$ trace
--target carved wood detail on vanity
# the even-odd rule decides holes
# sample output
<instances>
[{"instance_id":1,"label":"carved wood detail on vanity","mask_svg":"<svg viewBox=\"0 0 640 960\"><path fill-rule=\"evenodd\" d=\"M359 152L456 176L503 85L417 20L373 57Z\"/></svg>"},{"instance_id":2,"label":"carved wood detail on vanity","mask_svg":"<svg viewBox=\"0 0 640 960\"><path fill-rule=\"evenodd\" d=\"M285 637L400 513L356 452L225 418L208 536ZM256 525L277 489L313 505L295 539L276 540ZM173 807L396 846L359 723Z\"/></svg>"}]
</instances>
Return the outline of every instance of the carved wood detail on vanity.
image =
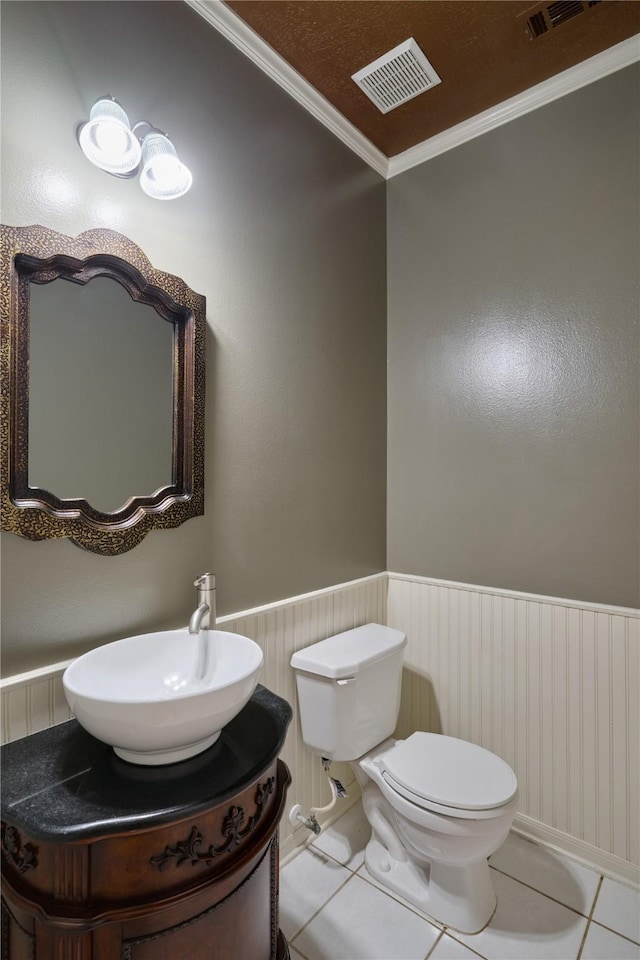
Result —
<instances>
[{"instance_id":1,"label":"carved wood detail on vanity","mask_svg":"<svg viewBox=\"0 0 640 960\"><path fill-rule=\"evenodd\" d=\"M265 783L259 785L256 791L256 809L245 825L245 814L242 806L230 806L227 814L222 823L221 833L226 838L224 843L217 846L213 843L202 853L199 849L204 840L202 833L194 825L188 838L172 847L166 846L163 853L150 858L150 862L161 869L173 860L176 866L186 863L193 865L200 863L210 865L218 857L228 852L248 836L260 819L266 799L273 793L275 777L270 777Z\"/></svg>"},{"instance_id":2,"label":"carved wood detail on vanity","mask_svg":"<svg viewBox=\"0 0 640 960\"><path fill-rule=\"evenodd\" d=\"M14 827L2 822L1 835L2 850L9 863L13 865L21 874L37 867L38 863L38 847L28 842L24 842L20 832Z\"/></svg>"}]
</instances>

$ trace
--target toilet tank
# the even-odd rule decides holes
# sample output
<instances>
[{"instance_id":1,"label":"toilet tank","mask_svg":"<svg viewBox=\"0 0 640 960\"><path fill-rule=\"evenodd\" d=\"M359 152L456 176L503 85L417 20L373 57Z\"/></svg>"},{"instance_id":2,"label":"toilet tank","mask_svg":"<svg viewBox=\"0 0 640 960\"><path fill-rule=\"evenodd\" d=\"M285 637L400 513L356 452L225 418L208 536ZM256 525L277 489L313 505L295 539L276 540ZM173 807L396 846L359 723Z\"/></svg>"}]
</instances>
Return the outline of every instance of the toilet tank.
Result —
<instances>
[{"instance_id":1,"label":"toilet tank","mask_svg":"<svg viewBox=\"0 0 640 960\"><path fill-rule=\"evenodd\" d=\"M396 725L400 702L403 649L406 644L406 635L401 631L378 624L371 623L328 638L298 651L290 659L295 672L303 740L314 752L332 760L355 760L392 734Z\"/></svg>"}]
</instances>

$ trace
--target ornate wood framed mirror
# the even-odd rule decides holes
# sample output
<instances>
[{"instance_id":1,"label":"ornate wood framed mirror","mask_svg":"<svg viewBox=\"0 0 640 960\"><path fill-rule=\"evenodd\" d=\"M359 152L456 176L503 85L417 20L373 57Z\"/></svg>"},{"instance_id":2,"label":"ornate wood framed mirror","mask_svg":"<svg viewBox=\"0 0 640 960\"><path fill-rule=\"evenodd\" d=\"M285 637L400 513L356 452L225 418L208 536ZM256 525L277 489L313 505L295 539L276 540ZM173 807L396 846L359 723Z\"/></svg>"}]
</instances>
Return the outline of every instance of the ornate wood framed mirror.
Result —
<instances>
[{"instance_id":1,"label":"ornate wood framed mirror","mask_svg":"<svg viewBox=\"0 0 640 960\"><path fill-rule=\"evenodd\" d=\"M154 269L140 248L127 238L111 230L95 229L71 239L42 226L0 227L2 326L0 362L1 392L0 481L1 528L32 540L67 537L83 548L106 556L122 553L137 545L151 529L174 527L204 512L205 299L178 277Z\"/></svg>"}]
</instances>

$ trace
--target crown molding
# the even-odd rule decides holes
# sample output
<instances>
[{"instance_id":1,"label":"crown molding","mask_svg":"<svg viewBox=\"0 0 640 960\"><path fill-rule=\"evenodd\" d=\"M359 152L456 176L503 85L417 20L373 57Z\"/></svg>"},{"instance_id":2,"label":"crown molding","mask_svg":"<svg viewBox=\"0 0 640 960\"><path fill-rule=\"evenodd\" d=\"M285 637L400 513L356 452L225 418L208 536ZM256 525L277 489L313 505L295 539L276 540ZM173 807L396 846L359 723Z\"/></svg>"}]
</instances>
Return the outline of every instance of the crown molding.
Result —
<instances>
[{"instance_id":1,"label":"crown molding","mask_svg":"<svg viewBox=\"0 0 640 960\"><path fill-rule=\"evenodd\" d=\"M461 123L412 147L390 159L387 178L392 177L494 129L640 60L640 33L596 55Z\"/></svg>"},{"instance_id":2,"label":"crown molding","mask_svg":"<svg viewBox=\"0 0 640 960\"><path fill-rule=\"evenodd\" d=\"M193 9L380 175L388 179L492 130L640 60L640 33L441 133L434 136L389 159L308 82L263 40L221 0L185 0Z\"/></svg>"},{"instance_id":3,"label":"crown molding","mask_svg":"<svg viewBox=\"0 0 640 960\"><path fill-rule=\"evenodd\" d=\"M263 40L221 0L186 0L187 4L209 23L310 113L385 179L388 174L389 161L387 157L375 146L307 81Z\"/></svg>"}]
</instances>

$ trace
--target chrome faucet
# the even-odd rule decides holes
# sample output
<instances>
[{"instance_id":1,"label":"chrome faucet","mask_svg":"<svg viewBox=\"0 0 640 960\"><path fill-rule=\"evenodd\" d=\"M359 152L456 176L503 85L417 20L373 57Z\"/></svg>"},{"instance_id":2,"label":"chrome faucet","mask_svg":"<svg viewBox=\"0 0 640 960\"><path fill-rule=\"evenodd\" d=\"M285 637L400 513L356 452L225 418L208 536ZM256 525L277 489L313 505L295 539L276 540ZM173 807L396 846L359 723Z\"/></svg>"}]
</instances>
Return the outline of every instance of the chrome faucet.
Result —
<instances>
[{"instance_id":1,"label":"chrome faucet","mask_svg":"<svg viewBox=\"0 0 640 960\"><path fill-rule=\"evenodd\" d=\"M202 629L215 628L216 620L215 575L207 573L197 578L194 584L198 589L198 605L190 619L188 630L190 634L198 635Z\"/></svg>"},{"instance_id":2,"label":"chrome faucet","mask_svg":"<svg viewBox=\"0 0 640 960\"><path fill-rule=\"evenodd\" d=\"M197 657L195 671L195 679L200 680L204 679L209 665L210 655L210 645L208 632L209 628L215 629L216 619L215 586L215 576L207 573L197 578L194 584L198 590L198 604L190 619L188 630L190 634L198 636L197 649Z\"/></svg>"}]
</instances>

